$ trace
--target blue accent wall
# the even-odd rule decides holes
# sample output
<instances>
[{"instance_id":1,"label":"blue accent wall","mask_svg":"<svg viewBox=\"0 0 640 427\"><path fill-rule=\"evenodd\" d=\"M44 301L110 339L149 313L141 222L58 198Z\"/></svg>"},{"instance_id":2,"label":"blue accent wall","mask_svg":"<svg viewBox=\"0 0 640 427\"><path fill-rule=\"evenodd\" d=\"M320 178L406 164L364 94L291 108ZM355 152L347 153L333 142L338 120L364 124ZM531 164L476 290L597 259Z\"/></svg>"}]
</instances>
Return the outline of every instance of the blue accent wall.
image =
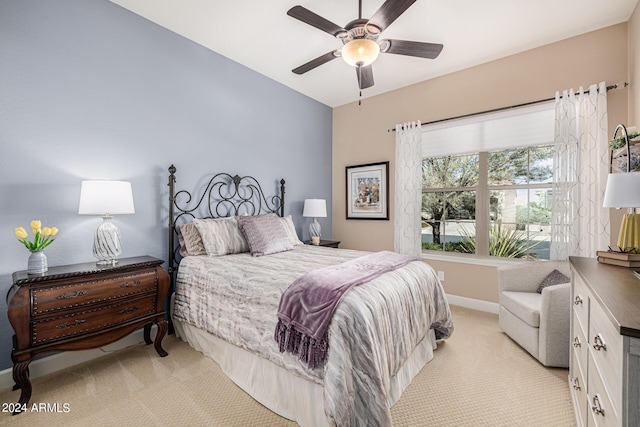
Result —
<instances>
[{"instance_id":1,"label":"blue accent wall","mask_svg":"<svg viewBox=\"0 0 640 427\"><path fill-rule=\"evenodd\" d=\"M132 183L136 213L113 218L122 233L123 257L145 255L167 259L168 166L176 164L178 189L194 189L208 173L223 172L254 176L264 185L266 194L276 194L280 177L287 181L285 214L292 214L300 239L308 239L308 219L301 217L304 198L325 198L331 213L332 109L105 0L0 0L0 261L0 290L5 293L11 286L11 272L26 269L29 252L14 238L14 227L28 227L31 219L41 219L44 226L57 226L60 230L57 240L46 250L50 266L92 261L93 234L102 218L77 215L81 180L88 179L126 180ZM0 317L0 370L11 366L10 357L12 329L4 313ZM331 217L321 219L323 237L331 237ZM0 298L0 312L6 313L5 298Z\"/></svg>"}]
</instances>

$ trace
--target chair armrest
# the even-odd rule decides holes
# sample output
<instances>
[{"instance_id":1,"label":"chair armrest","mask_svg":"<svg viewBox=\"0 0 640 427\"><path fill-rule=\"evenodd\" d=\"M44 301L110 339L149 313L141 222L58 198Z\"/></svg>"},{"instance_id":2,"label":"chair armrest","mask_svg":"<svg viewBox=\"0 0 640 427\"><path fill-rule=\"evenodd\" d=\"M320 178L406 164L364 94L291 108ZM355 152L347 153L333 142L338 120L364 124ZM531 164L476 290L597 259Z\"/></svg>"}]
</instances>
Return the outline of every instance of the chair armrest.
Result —
<instances>
[{"instance_id":1,"label":"chair armrest","mask_svg":"<svg viewBox=\"0 0 640 427\"><path fill-rule=\"evenodd\" d=\"M565 283L563 284L554 285L546 287L542 290L541 323L543 316L551 316L555 313L569 312L571 308L570 299L570 293L571 283Z\"/></svg>"},{"instance_id":2,"label":"chair armrest","mask_svg":"<svg viewBox=\"0 0 640 427\"><path fill-rule=\"evenodd\" d=\"M571 283L555 285L544 288L542 292L542 300L540 314L539 358L546 365L564 367L568 366L570 346L569 340L570 336L571 298Z\"/></svg>"}]
</instances>

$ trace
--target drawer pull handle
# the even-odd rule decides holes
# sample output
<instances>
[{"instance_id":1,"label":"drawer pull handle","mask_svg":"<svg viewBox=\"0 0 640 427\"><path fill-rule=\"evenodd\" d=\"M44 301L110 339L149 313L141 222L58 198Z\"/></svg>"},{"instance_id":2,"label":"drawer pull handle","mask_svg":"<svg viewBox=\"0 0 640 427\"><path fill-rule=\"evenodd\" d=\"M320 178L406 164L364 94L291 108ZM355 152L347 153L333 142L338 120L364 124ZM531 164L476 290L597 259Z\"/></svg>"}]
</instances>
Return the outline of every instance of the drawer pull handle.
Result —
<instances>
[{"instance_id":1,"label":"drawer pull handle","mask_svg":"<svg viewBox=\"0 0 640 427\"><path fill-rule=\"evenodd\" d=\"M123 309L119 311L119 314L124 314L131 313L141 308L141 306L134 306L134 307L126 309Z\"/></svg>"},{"instance_id":2,"label":"drawer pull handle","mask_svg":"<svg viewBox=\"0 0 640 427\"><path fill-rule=\"evenodd\" d=\"M574 305L579 305L583 303L583 300L580 295L576 295L574 301Z\"/></svg>"},{"instance_id":3,"label":"drawer pull handle","mask_svg":"<svg viewBox=\"0 0 640 427\"><path fill-rule=\"evenodd\" d=\"M598 351L602 350L606 351L606 345L600 334L598 334L594 336L594 341L593 348Z\"/></svg>"},{"instance_id":4,"label":"drawer pull handle","mask_svg":"<svg viewBox=\"0 0 640 427\"><path fill-rule=\"evenodd\" d=\"M576 348L581 347L581 344L578 337L575 337L574 339L573 346Z\"/></svg>"},{"instance_id":5,"label":"drawer pull handle","mask_svg":"<svg viewBox=\"0 0 640 427\"><path fill-rule=\"evenodd\" d=\"M579 382L579 380L576 376L573 380L573 388L576 390L580 390L581 388Z\"/></svg>"},{"instance_id":6,"label":"drawer pull handle","mask_svg":"<svg viewBox=\"0 0 640 427\"><path fill-rule=\"evenodd\" d=\"M136 280L132 282L124 282L120 287L122 288L133 287L137 286L141 284L141 282L140 280Z\"/></svg>"},{"instance_id":7,"label":"drawer pull handle","mask_svg":"<svg viewBox=\"0 0 640 427\"><path fill-rule=\"evenodd\" d=\"M593 412L597 415L602 415L604 418L605 414L605 411L601 406L599 399L599 395L595 394L592 399L592 403L593 403L591 408Z\"/></svg>"},{"instance_id":8,"label":"drawer pull handle","mask_svg":"<svg viewBox=\"0 0 640 427\"><path fill-rule=\"evenodd\" d=\"M60 329L71 328L75 327L82 324L86 322L86 320L80 319L76 319L74 323L69 324L68 322L65 322L56 326L56 328Z\"/></svg>"},{"instance_id":9,"label":"drawer pull handle","mask_svg":"<svg viewBox=\"0 0 640 427\"><path fill-rule=\"evenodd\" d=\"M56 298L59 299L70 299L85 295L87 293L84 291L74 291L76 292L72 292L65 294L60 295Z\"/></svg>"}]
</instances>

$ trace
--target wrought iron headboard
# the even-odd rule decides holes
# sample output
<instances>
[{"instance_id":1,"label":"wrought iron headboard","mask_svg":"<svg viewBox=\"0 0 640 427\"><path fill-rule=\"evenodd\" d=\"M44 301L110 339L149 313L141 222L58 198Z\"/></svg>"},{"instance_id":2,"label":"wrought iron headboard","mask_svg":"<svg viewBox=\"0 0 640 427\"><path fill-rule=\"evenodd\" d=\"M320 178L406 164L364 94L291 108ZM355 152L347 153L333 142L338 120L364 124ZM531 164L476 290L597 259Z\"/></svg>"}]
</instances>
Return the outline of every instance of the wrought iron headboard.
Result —
<instances>
[{"instance_id":1,"label":"wrought iron headboard","mask_svg":"<svg viewBox=\"0 0 640 427\"><path fill-rule=\"evenodd\" d=\"M175 191L176 175L176 167L172 164L169 168L169 256L167 268L172 282L171 292L173 290L174 274L179 264L181 258L179 257L178 226L197 218L212 218L242 215L240 214L255 215L266 213L275 213L282 217L284 216L285 187L285 179L280 180L280 194L267 198L257 180L250 176L231 175L227 173L217 173L208 182L198 200L192 203L192 194L186 190Z\"/></svg>"}]
</instances>

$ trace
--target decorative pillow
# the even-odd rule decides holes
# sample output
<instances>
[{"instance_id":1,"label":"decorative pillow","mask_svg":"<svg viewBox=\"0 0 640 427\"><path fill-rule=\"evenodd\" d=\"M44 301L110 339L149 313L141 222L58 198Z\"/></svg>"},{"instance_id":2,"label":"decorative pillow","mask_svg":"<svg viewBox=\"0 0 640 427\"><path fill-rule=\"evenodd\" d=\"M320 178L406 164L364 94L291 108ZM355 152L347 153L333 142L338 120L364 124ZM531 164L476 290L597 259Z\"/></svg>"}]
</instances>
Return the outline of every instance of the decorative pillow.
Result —
<instances>
[{"instance_id":1,"label":"decorative pillow","mask_svg":"<svg viewBox=\"0 0 640 427\"><path fill-rule=\"evenodd\" d=\"M546 287L566 283L570 283L571 279L556 269L555 269L545 277L539 286L537 290L538 293L542 293L542 290Z\"/></svg>"},{"instance_id":2,"label":"decorative pillow","mask_svg":"<svg viewBox=\"0 0 640 427\"><path fill-rule=\"evenodd\" d=\"M289 237L293 246L305 244L299 240L291 215L288 216L280 218L287 234Z\"/></svg>"},{"instance_id":3,"label":"decorative pillow","mask_svg":"<svg viewBox=\"0 0 640 427\"><path fill-rule=\"evenodd\" d=\"M179 242L179 254L183 257L189 256L181 229L181 226L178 226L177 229L178 238Z\"/></svg>"},{"instance_id":4,"label":"decorative pillow","mask_svg":"<svg viewBox=\"0 0 640 427\"><path fill-rule=\"evenodd\" d=\"M197 219L193 221L201 237L207 255L218 256L237 253L248 252L249 247L238 226L238 223L235 217L226 217L224 218L219 218Z\"/></svg>"},{"instance_id":5,"label":"decorative pillow","mask_svg":"<svg viewBox=\"0 0 640 427\"><path fill-rule=\"evenodd\" d=\"M259 256L286 251L293 249L293 244L280 218L275 214L267 214L256 216L241 216L237 218L239 226L243 233L249 246L252 256Z\"/></svg>"},{"instance_id":6,"label":"decorative pillow","mask_svg":"<svg viewBox=\"0 0 640 427\"><path fill-rule=\"evenodd\" d=\"M201 236L194 223L190 222L191 223L181 224L178 228L178 236L180 244L180 254L183 256L189 256L206 255L206 253Z\"/></svg>"}]
</instances>

